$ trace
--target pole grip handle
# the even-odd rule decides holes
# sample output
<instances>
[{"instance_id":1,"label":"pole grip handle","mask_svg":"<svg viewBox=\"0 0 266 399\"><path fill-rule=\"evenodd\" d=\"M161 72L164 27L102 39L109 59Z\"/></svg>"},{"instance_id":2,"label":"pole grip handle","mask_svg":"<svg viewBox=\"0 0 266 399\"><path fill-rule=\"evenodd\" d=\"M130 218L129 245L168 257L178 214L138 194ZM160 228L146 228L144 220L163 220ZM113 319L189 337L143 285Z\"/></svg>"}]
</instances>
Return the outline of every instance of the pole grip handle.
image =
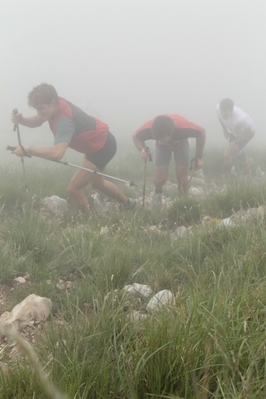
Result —
<instances>
[{"instance_id":1,"label":"pole grip handle","mask_svg":"<svg viewBox=\"0 0 266 399\"><path fill-rule=\"evenodd\" d=\"M6 148L6 150L10 151L14 151L16 147L12 146L9 146L9 144Z\"/></svg>"},{"instance_id":2,"label":"pole grip handle","mask_svg":"<svg viewBox=\"0 0 266 399\"><path fill-rule=\"evenodd\" d=\"M149 155L149 162L153 161L152 160L152 156L150 150L148 146L147 147L146 145L145 150Z\"/></svg>"}]
</instances>

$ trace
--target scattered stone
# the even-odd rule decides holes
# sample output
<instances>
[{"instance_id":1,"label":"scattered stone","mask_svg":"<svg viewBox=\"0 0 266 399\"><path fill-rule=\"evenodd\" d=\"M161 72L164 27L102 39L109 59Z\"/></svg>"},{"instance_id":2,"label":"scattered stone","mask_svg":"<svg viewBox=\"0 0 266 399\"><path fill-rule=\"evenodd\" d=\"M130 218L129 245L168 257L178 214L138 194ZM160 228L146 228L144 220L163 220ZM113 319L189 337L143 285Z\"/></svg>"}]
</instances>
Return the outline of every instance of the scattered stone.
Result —
<instances>
[{"instance_id":1,"label":"scattered stone","mask_svg":"<svg viewBox=\"0 0 266 399\"><path fill-rule=\"evenodd\" d=\"M66 200L55 195L50 197L46 197L40 201L43 209L44 210L55 216L59 216L62 215L67 212L68 208L68 205Z\"/></svg>"},{"instance_id":2,"label":"scattered stone","mask_svg":"<svg viewBox=\"0 0 266 399\"><path fill-rule=\"evenodd\" d=\"M201 187L206 185L205 181L204 179L193 176L191 180L191 184L194 186L201 186Z\"/></svg>"},{"instance_id":3,"label":"scattered stone","mask_svg":"<svg viewBox=\"0 0 266 399\"><path fill-rule=\"evenodd\" d=\"M127 285L123 287L123 290L130 294L134 296L139 296L144 298L148 298L152 293L152 289L150 286L136 283L133 283L133 285Z\"/></svg>"},{"instance_id":4,"label":"scattered stone","mask_svg":"<svg viewBox=\"0 0 266 399\"><path fill-rule=\"evenodd\" d=\"M182 237L189 232L188 229L184 226L179 226L179 228L178 226L174 232L170 234L170 239L171 241L175 241Z\"/></svg>"},{"instance_id":5,"label":"scattered stone","mask_svg":"<svg viewBox=\"0 0 266 399\"><path fill-rule=\"evenodd\" d=\"M230 218L226 218L224 219L220 222L218 226L221 227L234 227L235 225L235 224Z\"/></svg>"},{"instance_id":6,"label":"scattered stone","mask_svg":"<svg viewBox=\"0 0 266 399\"><path fill-rule=\"evenodd\" d=\"M11 312L4 312L0 317L0 323L4 326L9 326L13 325L19 327L20 323L24 322L28 323L33 320L38 320L43 321L47 319L51 312L52 306L52 302L49 298L43 297L38 296L34 294L31 294L20 303L13 308Z\"/></svg>"},{"instance_id":7,"label":"scattered stone","mask_svg":"<svg viewBox=\"0 0 266 399\"><path fill-rule=\"evenodd\" d=\"M93 208L97 214L97 215L102 216L104 214L105 208L100 196L99 193L93 193L89 196L91 197L93 201L92 204Z\"/></svg>"},{"instance_id":8,"label":"scattered stone","mask_svg":"<svg viewBox=\"0 0 266 399\"><path fill-rule=\"evenodd\" d=\"M174 233L177 237L183 237L188 231L188 229L184 226L181 226L177 227Z\"/></svg>"},{"instance_id":9,"label":"scattered stone","mask_svg":"<svg viewBox=\"0 0 266 399\"><path fill-rule=\"evenodd\" d=\"M131 311L129 315L128 315L133 322L142 320L147 318L149 316L146 314L142 313L139 311L134 310L132 311Z\"/></svg>"},{"instance_id":10,"label":"scattered stone","mask_svg":"<svg viewBox=\"0 0 266 399\"><path fill-rule=\"evenodd\" d=\"M65 288L65 284L64 280L59 279L58 283L56 285L57 288L61 290L64 290Z\"/></svg>"},{"instance_id":11,"label":"scattered stone","mask_svg":"<svg viewBox=\"0 0 266 399\"><path fill-rule=\"evenodd\" d=\"M193 196L200 197L202 197L204 193L202 190L196 187L190 187L189 190L189 194Z\"/></svg>"},{"instance_id":12,"label":"scattered stone","mask_svg":"<svg viewBox=\"0 0 266 399\"><path fill-rule=\"evenodd\" d=\"M59 279L58 283L56 285L57 288L61 290L68 290L73 287L74 283L70 281L62 280L64 279Z\"/></svg>"},{"instance_id":13,"label":"scattered stone","mask_svg":"<svg viewBox=\"0 0 266 399\"><path fill-rule=\"evenodd\" d=\"M26 283L26 279L23 277L18 277L13 279L15 280L14 281L20 284L25 284Z\"/></svg>"},{"instance_id":14,"label":"scattered stone","mask_svg":"<svg viewBox=\"0 0 266 399\"><path fill-rule=\"evenodd\" d=\"M149 229L149 231L151 231L155 232L159 234L161 234L161 230L156 226L150 226Z\"/></svg>"},{"instance_id":15,"label":"scattered stone","mask_svg":"<svg viewBox=\"0 0 266 399\"><path fill-rule=\"evenodd\" d=\"M106 227L101 227L100 234L101 235L107 235L109 232L109 230L108 226L104 226Z\"/></svg>"},{"instance_id":16,"label":"scattered stone","mask_svg":"<svg viewBox=\"0 0 266 399\"><path fill-rule=\"evenodd\" d=\"M205 180L205 178L204 173L202 169L198 169L200 170L194 172L194 177Z\"/></svg>"},{"instance_id":17,"label":"scattered stone","mask_svg":"<svg viewBox=\"0 0 266 399\"><path fill-rule=\"evenodd\" d=\"M175 304L175 300L174 296L171 291L167 290L162 290L152 297L150 301L148 303L146 308L148 312L151 312L159 310L163 307L167 305L173 305Z\"/></svg>"}]
</instances>

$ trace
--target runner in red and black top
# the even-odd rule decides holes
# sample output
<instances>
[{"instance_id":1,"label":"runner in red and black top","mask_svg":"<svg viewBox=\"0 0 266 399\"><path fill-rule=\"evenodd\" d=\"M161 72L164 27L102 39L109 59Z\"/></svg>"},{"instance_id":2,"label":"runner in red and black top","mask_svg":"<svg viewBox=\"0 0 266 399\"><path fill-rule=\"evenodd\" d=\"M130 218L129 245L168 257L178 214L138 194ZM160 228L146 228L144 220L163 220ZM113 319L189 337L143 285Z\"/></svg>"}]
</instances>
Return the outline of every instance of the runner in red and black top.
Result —
<instances>
[{"instance_id":1,"label":"runner in red and black top","mask_svg":"<svg viewBox=\"0 0 266 399\"><path fill-rule=\"evenodd\" d=\"M188 176L189 164L189 147L188 138L196 138L196 154L192 165L195 170L202 168L203 164L202 158L205 141L205 130L201 127L189 121L185 118L181 116L173 114L164 114L156 117L147 122L134 133L133 140L135 145L139 151L142 159L147 159L148 155L145 149L145 141L151 139L155 140L155 171L154 180L155 190L154 203L161 203L162 186L166 183L168 176L168 169L172 152L174 153L176 168L176 175L179 193L188 192L189 186Z\"/></svg>"},{"instance_id":2,"label":"runner in red and black top","mask_svg":"<svg viewBox=\"0 0 266 399\"><path fill-rule=\"evenodd\" d=\"M54 137L54 146L50 148L42 148L24 147L24 150L30 155L52 160L60 160L64 155L68 147L85 154L85 158L82 164L82 167L94 170L99 172L103 172L105 167L116 153L116 141L113 135L110 133L107 125L94 117L88 115L83 111L68 101L58 96L54 87L44 83L32 89L28 96L28 104L37 110L37 115L25 118L20 114L13 114L11 119L13 123L18 123L30 127L37 127L48 121ZM71 180L68 187L68 191L75 204L79 206L82 210L88 211L88 202L83 189L90 183L92 187L100 191L124 205L133 206L134 199L128 199L112 182L104 180L103 176L95 174L82 170L78 170ZM21 157L24 155L20 146L17 145L13 153Z\"/></svg>"}]
</instances>

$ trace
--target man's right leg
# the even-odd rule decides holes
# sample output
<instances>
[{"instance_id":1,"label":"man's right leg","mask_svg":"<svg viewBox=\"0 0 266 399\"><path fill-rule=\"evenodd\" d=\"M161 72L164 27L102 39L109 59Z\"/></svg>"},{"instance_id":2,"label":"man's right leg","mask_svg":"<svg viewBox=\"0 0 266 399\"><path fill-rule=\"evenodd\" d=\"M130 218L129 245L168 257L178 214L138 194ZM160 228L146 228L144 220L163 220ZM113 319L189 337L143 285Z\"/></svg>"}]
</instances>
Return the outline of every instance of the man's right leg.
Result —
<instances>
[{"instance_id":1,"label":"man's right leg","mask_svg":"<svg viewBox=\"0 0 266 399\"><path fill-rule=\"evenodd\" d=\"M229 174L231 173L233 158L233 154L232 149L230 144L225 150L224 152L223 159L223 173L225 174Z\"/></svg>"},{"instance_id":2,"label":"man's right leg","mask_svg":"<svg viewBox=\"0 0 266 399\"><path fill-rule=\"evenodd\" d=\"M156 141L155 146L155 155L154 178L154 183L155 189L153 199L153 205L158 208L162 205L162 190L167 180L168 176L168 170L171 157L171 153L172 151L159 144Z\"/></svg>"},{"instance_id":3,"label":"man's right leg","mask_svg":"<svg viewBox=\"0 0 266 399\"><path fill-rule=\"evenodd\" d=\"M68 187L68 192L74 204L85 212L89 212L89 206L88 201L84 193L85 187L91 182L94 175L93 173L79 169L74 175L70 181ZM85 159L81 165L82 167L98 171L97 170L97 167L85 158Z\"/></svg>"},{"instance_id":4,"label":"man's right leg","mask_svg":"<svg viewBox=\"0 0 266 399\"><path fill-rule=\"evenodd\" d=\"M162 189L166 182L168 177L168 165L164 166L159 166L155 165L154 170L154 180L155 192L162 193Z\"/></svg>"},{"instance_id":5,"label":"man's right leg","mask_svg":"<svg viewBox=\"0 0 266 399\"><path fill-rule=\"evenodd\" d=\"M162 189L167 180L168 176L168 172L169 164L170 163L172 150L169 149L155 142L155 158L154 162L155 166L154 171L155 172L154 176L154 180L155 192L162 192Z\"/></svg>"}]
</instances>

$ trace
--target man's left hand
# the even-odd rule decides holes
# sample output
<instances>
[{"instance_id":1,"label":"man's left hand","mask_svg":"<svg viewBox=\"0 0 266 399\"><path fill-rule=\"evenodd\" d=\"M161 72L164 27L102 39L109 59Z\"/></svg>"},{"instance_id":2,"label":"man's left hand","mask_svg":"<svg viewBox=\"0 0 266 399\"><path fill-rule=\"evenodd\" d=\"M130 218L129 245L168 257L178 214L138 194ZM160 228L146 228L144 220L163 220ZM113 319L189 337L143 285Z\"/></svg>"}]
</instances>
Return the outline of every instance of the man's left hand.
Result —
<instances>
[{"instance_id":1,"label":"man's left hand","mask_svg":"<svg viewBox=\"0 0 266 399\"><path fill-rule=\"evenodd\" d=\"M190 169L193 169L195 171L200 170L203 166L203 162L202 158L198 158L196 157L191 160L191 165Z\"/></svg>"},{"instance_id":2,"label":"man's left hand","mask_svg":"<svg viewBox=\"0 0 266 399\"><path fill-rule=\"evenodd\" d=\"M25 156L25 153L28 154L29 147L25 146L23 146L23 147L25 151L24 153L21 147L22 146L12 146L15 148L12 152L12 154L14 154L18 156L18 157L22 157Z\"/></svg>"}]
</instances>

